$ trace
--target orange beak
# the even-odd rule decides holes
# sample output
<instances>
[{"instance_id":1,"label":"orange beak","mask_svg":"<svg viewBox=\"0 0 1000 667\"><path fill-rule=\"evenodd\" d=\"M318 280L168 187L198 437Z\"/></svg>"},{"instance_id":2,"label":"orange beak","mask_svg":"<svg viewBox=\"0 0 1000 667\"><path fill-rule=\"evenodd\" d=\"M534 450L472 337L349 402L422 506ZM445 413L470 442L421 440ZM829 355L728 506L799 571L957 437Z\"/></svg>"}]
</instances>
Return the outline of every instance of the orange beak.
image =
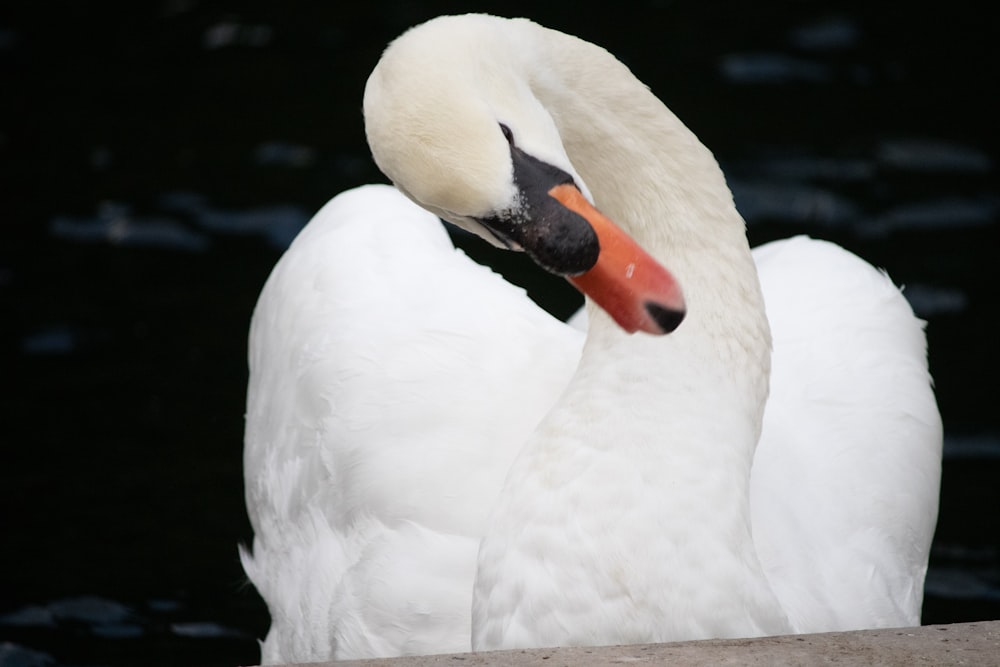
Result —
<instances>
[{"instance_id":1,"label":"orange beak","mask_svg":"<svg viewBox=\"0 0 1000 667\"><path fill-rule=\"evenodd\" d=\"M591 205L577 188L569 183L552 187L547 194L588 221L598 237L600 251L596 264L584 273L567 278L575 287L592 299L604 310L627 332L643 331L650 334L661 335L672 331L682 322L686 309L681 289L674 276L608 218Z\"/></svg>"}]
</instances>

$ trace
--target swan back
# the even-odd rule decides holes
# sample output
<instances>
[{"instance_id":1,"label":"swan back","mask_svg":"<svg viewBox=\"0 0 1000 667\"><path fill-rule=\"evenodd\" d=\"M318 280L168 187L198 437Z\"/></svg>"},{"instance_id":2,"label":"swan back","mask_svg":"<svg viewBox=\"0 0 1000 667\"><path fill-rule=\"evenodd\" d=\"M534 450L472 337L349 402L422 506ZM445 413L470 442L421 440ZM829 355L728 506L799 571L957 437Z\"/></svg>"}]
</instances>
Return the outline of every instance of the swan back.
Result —
<instances>
[{"instance_id":1,"label":"swan back","mask_svg":"<svg viewBox=\"0 0 1000 667\"><path fill-rule=\"evenodd\" d=\"M517 449L562 391L578 359L583 336L540 310L521 291L454 249L439 221L388 186L376 185L345 192L326 205L300 234L275 267L262 292L251 323L244 464L247 504L255 535L253 550L243 552L244 567L271 610L272 626L263 648L265 662L469 650L471 596L476 551L489 511Z\"/></svg>"},{"instance_id":2,"label":"swan back","mask_svg":"<svg viewBox=\"0 0 1000 667\"><path fill-rule=\"evenodd\" d=\"M763 433L754 461L751 490L755 542L771 582L799 633L918 625L930 545L936 523L941 463L942 427L928 371L924 325L887 275L836 245L800 237L771 243L755 250L774 340L770 397L765 410Z\"/></svg>"}]
</instances>

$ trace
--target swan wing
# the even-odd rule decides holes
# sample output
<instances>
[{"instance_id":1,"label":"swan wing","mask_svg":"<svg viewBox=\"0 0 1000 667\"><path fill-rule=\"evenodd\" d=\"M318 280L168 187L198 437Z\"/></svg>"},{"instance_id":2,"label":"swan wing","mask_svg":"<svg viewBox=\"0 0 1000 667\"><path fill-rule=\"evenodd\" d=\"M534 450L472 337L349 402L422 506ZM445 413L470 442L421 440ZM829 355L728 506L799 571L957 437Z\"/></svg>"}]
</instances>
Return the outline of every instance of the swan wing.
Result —
<instances>
[{"instance_id":1,"label":"swan wing","mask_svg":"<svg viewBox=\"0 0 1000 667\"><path fill-rule=\"evenodd\" d=\"M937 515L943 429L928 374L924 325L887 275L834 244L796 236L754 250L773 338L771 388L751 478L751 507L755 544L768 577L797 632L810 632L919 625L924 576Z\"/></svg>"},{"instance_id":2,"label":"swan wing","mask_svg":"<svg viewBox=\"0 0 1000 667\"><path fill-rule=\"evenodd\" d=\"M519 289L454 249L438 218L417 207L391 186L372 185L345 192L328 203L303 230L278 263L262 291L251 324L244 464L247 506L255 534L253 549L242 553L245 570L268 604L273 624L263 647L264 662L469 650L471 600L476 554L488 513L519 446L559 396L577 363L583 336L542 311Z\"/></svg>"}]
</instances>

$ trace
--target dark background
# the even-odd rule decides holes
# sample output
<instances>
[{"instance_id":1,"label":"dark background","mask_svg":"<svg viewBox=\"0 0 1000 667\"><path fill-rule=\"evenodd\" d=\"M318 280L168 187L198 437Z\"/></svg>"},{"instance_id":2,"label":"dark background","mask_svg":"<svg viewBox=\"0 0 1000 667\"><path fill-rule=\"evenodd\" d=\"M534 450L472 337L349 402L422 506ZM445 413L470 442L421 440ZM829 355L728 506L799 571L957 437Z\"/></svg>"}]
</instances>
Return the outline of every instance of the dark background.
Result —
<instances>
[{"instance_id":1,"label":"dark background","mask_svg":"<svg viewBox=\"0 0 1000 667\"><path fill-rule=\"evenodd\" d=\"M996 408L998 211L995 25L970 1L921 6L843 1L580 3L565 4L391 2L323 4L163 0L146 3L13 4L0 9L0 593L0 665L233 664L257 661L255 639L267 631L267 611L242 576L235 545L252 538L243 507L241 468L246 332L255 298L285 243L326 200L347 187L383 179L367 156L360 109L364 81L387 41L411 25L441 13L475 10L528 17L601 44L623 60L713 149L729 176L753 244L799 232L836 241L890 272L929 324L930 357L947 434L941 511L924 613L925 624L1000 618L1000 419ZM574 309L577 297L566 285L533 272L518 257L502 256L503 269L558 315ZM475 255L497 257L476 244Z\"/></svg>"}]
</instances>

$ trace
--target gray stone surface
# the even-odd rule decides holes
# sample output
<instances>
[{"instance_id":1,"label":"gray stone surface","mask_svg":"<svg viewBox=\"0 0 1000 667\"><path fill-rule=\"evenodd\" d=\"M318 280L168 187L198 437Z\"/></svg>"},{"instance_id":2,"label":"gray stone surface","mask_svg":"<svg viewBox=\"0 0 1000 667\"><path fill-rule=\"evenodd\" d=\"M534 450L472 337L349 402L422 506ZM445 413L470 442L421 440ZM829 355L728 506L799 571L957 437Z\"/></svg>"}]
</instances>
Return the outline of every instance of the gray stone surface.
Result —
<instances>
[{"instance_id":1,"label":"gray stone surface","mask_svg":"<svg viewBox=\"0 0 1000 667\"><path fill-rule=\"evenodd\" d=\"M712 640L666 644L605 647L536 649L322 663L339 667L490 667L502 665L549 667L627 664L667 664L699 667L713 665L783 666L798 665L872 665L896 667L957 665L1000 666L1000 621L961 624L733 640Z\"/></svg>"}]
</instances>

